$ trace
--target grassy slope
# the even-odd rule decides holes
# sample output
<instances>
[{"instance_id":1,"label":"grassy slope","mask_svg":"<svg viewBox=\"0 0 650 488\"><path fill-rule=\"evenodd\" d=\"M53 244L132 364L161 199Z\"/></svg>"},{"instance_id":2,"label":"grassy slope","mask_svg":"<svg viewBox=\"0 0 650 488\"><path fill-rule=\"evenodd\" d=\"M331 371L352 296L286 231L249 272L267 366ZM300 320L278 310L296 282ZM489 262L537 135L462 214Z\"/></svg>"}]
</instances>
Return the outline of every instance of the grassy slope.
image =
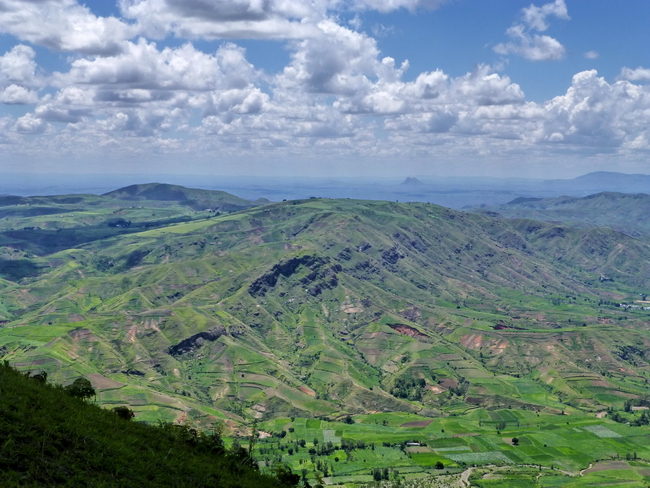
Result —
<instances>
[{"instance_id":1,"label":"grassy slope","mask_svg":"<svg viewBox=\"0 0 650 488\"><path fill-rule=\"evenodd\" d=\"M319 199L276 204L217 217L108 238L42 258L52 267L39 278L4 284L0 313L9 321L0 331L0 353L23 368L43 367L63 380L77 374L92 374L104 405L131 404L143 420L187 418L204 423L217 416L239 422L244 417L335 415L347 412L402 411L433 415L441 410L463 412L479 405L523 407L556 411L569 408L597 409L647 394L649 336L646 325L647 311L614 308L609 302L636 296L648 286L650 251L642 242L609 230L586 231L531 221L506 221L448 210L434 205ZM399 379L425 379L426 387L417 401L390 395Z\"/></svg>"},{"instance_id":2,"label":"grassy slope","mask_svg":"<svg viewBox=\"0 0 650 488\"><path fill-rule=\"evenodd\" d=\"M263 475L222 454L217 454L205 445L192 443L190 435L186 440L173 435L174 429L162 429L120 419L115 414L66 395L61 388L42 384L33 379L29 379L6 365L0 365L0 483L3 487L22 486L162 486L279 487L283 486L277 479Z\"/></svg>"}]
</instances>

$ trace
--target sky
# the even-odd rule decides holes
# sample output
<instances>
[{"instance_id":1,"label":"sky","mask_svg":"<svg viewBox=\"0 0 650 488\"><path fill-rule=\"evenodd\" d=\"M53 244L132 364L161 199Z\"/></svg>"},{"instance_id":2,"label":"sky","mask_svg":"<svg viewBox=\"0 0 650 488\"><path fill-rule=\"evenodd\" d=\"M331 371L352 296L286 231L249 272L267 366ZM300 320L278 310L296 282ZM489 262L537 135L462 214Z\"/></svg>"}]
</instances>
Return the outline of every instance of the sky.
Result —
<instances>
[{"instance_id":1,"label":"sky","mask_svg":"<svg viewBox=\"0 0 650 488\"><path fill-rule=\"evenodd\" d=\"M120 0L0 0L0 173L41 174L160 174L375 177L415 175L572 178L595 170L650 174L650 3L646 0L555 0L549 3L510 0Z\"/></svg>"}]
</instances>

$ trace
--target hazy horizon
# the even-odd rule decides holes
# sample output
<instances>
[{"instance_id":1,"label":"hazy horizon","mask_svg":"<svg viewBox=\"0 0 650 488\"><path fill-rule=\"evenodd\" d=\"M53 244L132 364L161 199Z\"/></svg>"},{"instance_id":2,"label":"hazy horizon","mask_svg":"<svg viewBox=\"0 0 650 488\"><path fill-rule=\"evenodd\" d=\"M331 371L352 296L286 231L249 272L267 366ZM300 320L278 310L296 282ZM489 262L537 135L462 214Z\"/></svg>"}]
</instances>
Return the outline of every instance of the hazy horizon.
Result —
<instances>
[{"instance_id":1,"label":"hazy horizon","mask_svg":"<svg viewBox=\"0 0 650 488\"><path fill-rule=\"evenodd\" d=\"M242 177L224 176L151 174L147 175L66 175L0 174L0 195L39 196L69 194L103 194L120 188L137 184L158 183L177 185L193 188L224 191L249 200L266 199L272 201L303 199L313 197L366 199L432 203L457 209L507 203L519 197L549 198L568 195L579 197L603 191L611 191L627 193L650 193L650 175L603 174L591 173L580 178L547 180L510 178L444 177L408 176L404 178L372 177L266 177L250 176Z\"/></svg>"}]
</instances>

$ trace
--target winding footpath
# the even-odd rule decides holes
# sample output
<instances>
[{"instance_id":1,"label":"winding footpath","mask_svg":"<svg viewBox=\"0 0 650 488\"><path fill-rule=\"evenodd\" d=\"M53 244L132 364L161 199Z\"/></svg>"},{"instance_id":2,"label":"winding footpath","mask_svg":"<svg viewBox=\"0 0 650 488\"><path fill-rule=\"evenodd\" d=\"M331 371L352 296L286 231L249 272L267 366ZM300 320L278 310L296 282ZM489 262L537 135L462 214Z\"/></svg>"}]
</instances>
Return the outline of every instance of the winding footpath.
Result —
<instances>
[{"instance_id":1,"label":"winding footpath","mask_svg":"<svg viewBox=\"0 0 650 488\"><path fill-rule=\"evenodd\" d=\"M470 467L461 473L460 481L463 487L466 488L470 488L471 485L469 481L469 478L475 468L474 467Z\"/></svg>"},{"instance_id":2,"label":"winding footpath","mask_svg":"<svg viewBox=\"0 0 650 488\"><path fill-rule=\"evenodd\" d=\"M593 464L594 463L590 463L587 468L580 470L580 476L584 476L584 472L587 471L587 470L592 468Z\"/></svg>"}]
</instances>

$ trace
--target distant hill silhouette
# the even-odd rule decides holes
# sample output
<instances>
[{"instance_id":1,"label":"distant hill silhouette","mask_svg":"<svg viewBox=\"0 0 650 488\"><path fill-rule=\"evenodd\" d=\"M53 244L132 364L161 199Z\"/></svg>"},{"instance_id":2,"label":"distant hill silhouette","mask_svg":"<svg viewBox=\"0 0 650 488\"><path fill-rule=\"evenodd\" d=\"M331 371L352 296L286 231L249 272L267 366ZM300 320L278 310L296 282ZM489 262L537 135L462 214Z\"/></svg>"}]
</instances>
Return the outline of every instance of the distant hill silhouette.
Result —
<instances>
[{"instance_id":1,"label":"distant hill silhouette","mask_svg":"<svg viewBox=\"0 0 650 488\"><path fill-rule=\"evenodd\" d=\"M533 198L519 197L503 205L485 206L480 207L481 212L495 212L507 218L524 218L559 223L576 227L608 227L636 237L650 235L650 221L646 218L650 213L650 195L643 193L634 194L611 192L601 192L582 197L563 196L554 198Z\"/></svg>"},{"instance_id":2,"label":"distant hill silhouette","mask_svg":"<svg viewBox=\"0 0 650 488\"><path fill-rule=\"evenodd\" d=\"M419 186L425 186L425 184L416 178L412 177L408 177L399 185L404 186L408 186L412 187Z\"/></svg>"},{"instance_id":3,"label":"distant hill silhouette","mask_svg":"<svg viewBox=\"0 0 650 488\"><path fill-rule=\"evenodd\" d=\"M209 208L215 210L234 211L248 208L269 202L265 199L260 199L254 202L240 198L226 192L212 190L194 189L176 185L156 183L132 185L106 193L102 196L123 200L138 201L142 200L168 202L173 202L191 207L196 210L203 210Z\"/></svg>"},{"instance_id":4,"label":"distant hill silhouette","mask_svg":"<svg viewBox=\"0 0 650 488\"><path fill-rule=\"evenodd\" d=\"M547 180L543 182L544 189L555 189L566 188L568 193L574 193L580 191L588 191L595 192L610 191L628 193L650 193L650 175L640 174L628 174L616 172L609 172L601 171L586 174L573 179L563 180Z\"/></svg>"}]
</instances>

